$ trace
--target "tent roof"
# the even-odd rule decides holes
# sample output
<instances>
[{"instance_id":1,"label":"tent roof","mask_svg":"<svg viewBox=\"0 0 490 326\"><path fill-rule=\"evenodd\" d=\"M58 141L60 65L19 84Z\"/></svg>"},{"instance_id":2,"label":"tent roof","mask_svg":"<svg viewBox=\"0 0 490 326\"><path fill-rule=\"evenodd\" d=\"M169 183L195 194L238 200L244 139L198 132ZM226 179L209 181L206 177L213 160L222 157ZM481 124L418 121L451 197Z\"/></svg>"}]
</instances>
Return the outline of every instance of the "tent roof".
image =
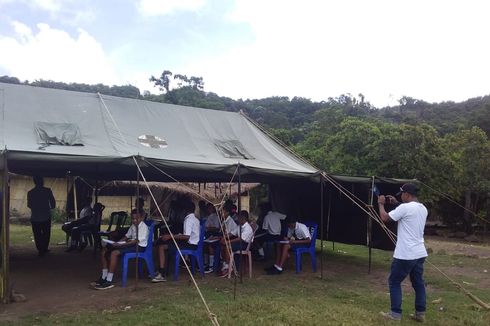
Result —
<instances>
[{"instance_id":1,"label":"tent roof","mask_svg":"<svg viewBox=\"0 0 490 326\"><path fill-rule=\"evenodd\" d=\"M269 137L244 116L238 113L196 108L88 93L10 84L0 83L0 148L7 150L9 169L13 172L21 174L41 174L47 176L64 176L69 170L72 174L114 179L136 179L134 156L138 157L148 179L158 181L168 181L174 178L180 181L230 181L239 163L243 182L271 182L285 178L314 178L319 175L317 169L299 159ZM41 145L39 136L44 130L35 130L42 123L55 124L52 133L63 136L67 134L58 127L68 124L78 130L83 146L57 145Z\"/></svg>"}]
</instances>

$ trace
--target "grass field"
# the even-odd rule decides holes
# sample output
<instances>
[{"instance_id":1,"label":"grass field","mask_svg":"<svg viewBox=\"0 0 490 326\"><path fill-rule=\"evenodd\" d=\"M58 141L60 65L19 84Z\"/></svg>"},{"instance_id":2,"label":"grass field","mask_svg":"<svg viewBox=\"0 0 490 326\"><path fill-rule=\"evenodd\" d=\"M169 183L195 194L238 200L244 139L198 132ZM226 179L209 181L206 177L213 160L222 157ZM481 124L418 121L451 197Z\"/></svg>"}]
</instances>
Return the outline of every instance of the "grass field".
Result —
<instances>
[{"instance_id":1,"label":"grass field","mask_svg":"<svg viewBox=\"0 0 490 326\"><path fill-rule=\"evenodd\" d=\"M392 253L373 250L373 268L371 274L367 275L367 247L336 244L333 251L331 242L325 242L325 251L323 257L323 280L320 271L311 274L311 264L304 264L305 272L298 275L294 274L294 263L290 262L287 272L279 276L266 276L261 273L262 265L256 264L254 279L243 278L243 284L237 284L236 300L233 296L233 282L212 276L197 281L212 311L216 314L221 325L387 325L394 323L382 320L378 312L388 310L389 300L386 282ZM132 299L131 288L127 288L128 299L124 305L77 311L52 312L35 315L26 310L12 325L66 325L75 323L85 325L210 325L204 307L192 285L184 277L184 280L149 286L160 286L157 291L136 300ZM428 291L427 325L490 325L490 313L482 310L445 280L441 275L426 264L426 280ZM490 259L484 259L476 255L456 255L446 250L437 250L431 254L429 259L485 302L490 302ZM11 242L13 246L24 246L31 241L30 227L11 225ZM404 319L400 325L416 325L407 316L413 309L413 293L408 282L404 289ZM65 236L59 231L59 226L53 227L52 243L63 241ZM427 246L435 245L445 247L445 243L431 238ZM479 250L490 252L490 247L478 246Z\"/></svg>"}]
</instances>

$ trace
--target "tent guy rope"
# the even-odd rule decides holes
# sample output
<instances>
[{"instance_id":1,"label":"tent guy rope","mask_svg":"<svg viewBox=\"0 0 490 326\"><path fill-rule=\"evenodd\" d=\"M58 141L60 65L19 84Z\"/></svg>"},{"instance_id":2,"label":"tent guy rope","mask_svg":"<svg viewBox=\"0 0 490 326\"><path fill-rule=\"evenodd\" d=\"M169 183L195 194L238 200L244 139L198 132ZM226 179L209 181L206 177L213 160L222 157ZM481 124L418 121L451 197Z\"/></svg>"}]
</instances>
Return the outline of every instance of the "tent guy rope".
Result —
<instances>
[{"instance_id":1,"label":"tent guy rope","mask_svg":"<svg viewBox=\"0 0 490 326\"><path fill-rule=\"evenodd\" d=\"M219 321L218 323L217 315L212 312L209 307L188 265L174 236L170 229L166 220L158 205L158 203L153 193L150 188L145 176L142 172L141 168L137 161L136 157L133 156L133 159L147 189L153 201L158 208L158 211L160 214L161 219L164 223L169 233L174 244L175 245L191 279L202 301L208 314L208 316L214 326L219 326Z\"/></svg>"}]
</instances>

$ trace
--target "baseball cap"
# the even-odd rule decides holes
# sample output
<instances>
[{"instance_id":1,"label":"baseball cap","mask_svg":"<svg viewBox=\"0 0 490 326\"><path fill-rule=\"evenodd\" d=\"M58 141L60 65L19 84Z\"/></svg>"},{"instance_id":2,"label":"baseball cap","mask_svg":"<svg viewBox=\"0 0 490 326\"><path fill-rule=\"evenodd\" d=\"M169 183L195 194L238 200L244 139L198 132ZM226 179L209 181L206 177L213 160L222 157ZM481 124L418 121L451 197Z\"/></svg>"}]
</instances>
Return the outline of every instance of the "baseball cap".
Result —
<instances>
[{"instance_id":1,"label":"baseball cap","mask_svg":"<svg viewBox=\"0 0 490 326\"><path fill-rule=\"evenodd\" d=\"M400 187L400 191L395 195L398 196L405 192L415 196L417 195L418 189L416 185L411 183L406 183Z\"/></svg>"}]
</instances>

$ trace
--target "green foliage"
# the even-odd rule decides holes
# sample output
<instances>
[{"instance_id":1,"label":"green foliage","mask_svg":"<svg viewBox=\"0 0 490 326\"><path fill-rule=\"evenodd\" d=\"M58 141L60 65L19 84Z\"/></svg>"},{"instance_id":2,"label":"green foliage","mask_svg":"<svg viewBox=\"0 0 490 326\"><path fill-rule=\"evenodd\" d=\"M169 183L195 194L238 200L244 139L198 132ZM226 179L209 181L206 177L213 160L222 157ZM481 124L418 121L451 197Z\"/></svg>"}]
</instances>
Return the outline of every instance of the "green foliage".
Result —
<instances>
[{"instance_id":1,"label":"green foliage","mask_svg":"<svg viewBox=\"0 0 490 326\"><path fill-rule=\"evenodd\" d=\"M67 216L65 211L60 209L61 208L55 208L51 210L52 223L64 223L66 222L66 218Z\"/></svg>"}]
</instances>

